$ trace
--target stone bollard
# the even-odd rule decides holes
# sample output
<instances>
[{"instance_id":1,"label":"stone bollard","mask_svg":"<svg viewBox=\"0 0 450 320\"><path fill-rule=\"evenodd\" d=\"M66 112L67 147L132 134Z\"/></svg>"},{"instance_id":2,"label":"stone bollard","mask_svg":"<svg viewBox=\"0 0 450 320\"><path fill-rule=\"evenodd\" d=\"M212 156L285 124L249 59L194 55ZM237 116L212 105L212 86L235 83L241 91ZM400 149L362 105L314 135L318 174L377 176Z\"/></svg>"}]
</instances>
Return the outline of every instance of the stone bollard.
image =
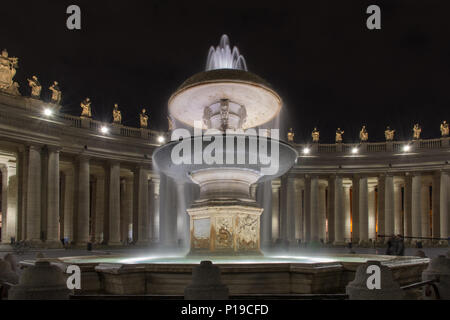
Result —
<instances>
[{"instance_id":1,"label":"stone bollard","mask_svg":"<svg viewBox=\"0 0 450 320\"><path fill-rule=\"evenodd\" d=\"M20 278L18 286L13 287L9 290L8 299L11 300L65 300L69 299L69 292L64 275L58 267L52 265L47 261L36 261L35 265L24 270Z\"/></svg>"},{"instance_id":2,"label":"stone bollard","mask_svg":"<svg viewBox=\"0 0 450 320\"><path fill-rule=\"evenodd\" d=\"M211 261L202 261L199 266L194 267L192 274L192 283L185 288L185 300L225 300L229 298L229 288L221 282L221 272L219 267L213 265Z\"/></svg>"},{"instance_id":3,"label":"stone bollard","mask_svg":"<svg viewBox=\"0 0 450 320\"><path fill-rule=\"evenodd\" d=\"M382 265L380 261L367 261L365 264L358 267L356 272L355 279L347 285L346 290L350 300L400 300L406 296L398 284L393 279L392 271L386 266ZM373 269L379 269L379 288L370 289L368 284L372 284L374 277L376 277L377 273L376 271L368 269L370 266L374 266Z\"/></svg>"},{"instance_id":4,"label":"stone bollard","mask_svg":"<svg viewBox=\"0 0 450 320\"><path fill-rule=\"evenodd\" d=\"M450 300L450 258L443 255L439 255L438 257L432 259L429 264L427 269L422 272L422 281L430 280L438 278L439 282L436 285L438 289L439 293L441 299ZM431 299L435 297L427 295L427 289L425 286L423 293L424 299Z\"/></svg>"},{"instance_id":5,"label":"stone bollard","mask_svg":"<svg viewBox=\"0 0 450 320\"><path fill-rule=\"evenodd\" d=\"M7 261L10 263L12 271L16 273L18 273L20 268L19 269L19 264L17 260L16 256L10 253L9 253L5 255L3 259L6 261Z\"/></svg>"},{"instance_id":6,"label":"stone bollard","mask_svg":"<svg viewBox=\"0 0 450 320\"><path fill-rule=\"evenodd\" d=\"M9 261L0 259L0 281L9 282L7 283L16 284L19 282L19 276L13 269Z\"/></svg>"}]
</instances>

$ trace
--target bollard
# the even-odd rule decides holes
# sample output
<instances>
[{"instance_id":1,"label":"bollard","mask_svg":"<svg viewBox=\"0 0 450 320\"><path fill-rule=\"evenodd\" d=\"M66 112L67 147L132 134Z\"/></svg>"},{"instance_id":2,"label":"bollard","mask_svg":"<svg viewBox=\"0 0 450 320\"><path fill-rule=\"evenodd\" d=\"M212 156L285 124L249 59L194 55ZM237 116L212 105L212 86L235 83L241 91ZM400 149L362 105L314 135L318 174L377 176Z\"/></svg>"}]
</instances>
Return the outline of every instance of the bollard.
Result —
<instances>
[{"instance_id":1,"label":"bollard","mask_svg":"<svg viewBox=\"0 0 450 320\"><path fill-rule=\"evenodd\" d=\"M8 297L9 300L65 300L69 299L69 289L67 288L66 279L58 267L52 265L47 261L36 261L34 266L25 269L20 278L18 285L13 287L9 290Z\"/></svg>"},{"instance_id":2,"label":"bollard","mask_svg":"<svg viewBox=\"0 0 450 320\"><path fill-rule=\"evenodd\" d=\"M450 258L443 255L439 255L438 257L432 259L429 264L427 269L422 272L422 281L429 280L437 279L439 280L436 284L441 299L450 300ZM424 299L433 299L434 297L429 294L428 288L424 288L423 293Z\"/></svg>"},{"instance_id":3,"label":"bollard","mask_svg":"<svg viewBox=\"0 0 450 320\"><path fill-rule=\"evenodd\" d=\"M229 292L228 287L221 282L220 271L219 267L213 265L211 261L202 261L199 266L194 267L192 274L192 283L185 288L185 300L225 300L229 298Z\"/></svg>"},{"instance_id":4,"label":"bollard","mask_svg":"<svg viewBox=\"0 0 450 320\"><path fill-rule=\"evenodd\" d=\"M400 300L404 298L405 294L397 283L393 279L392 271L386 266L382 265L380 261L367 261L366 263L358 267L356 272L355 279L347 285L346 290L350 300ZM378 279L379 288L369 288L368 283L372 284L375 277ZM371 268L379 271L370 270L369 274L367 269L371 266L375 266Z\"/></svg>"},{"instance_id":5,"label":"bollard","mask_svg":"<svg viewBox=\"0 0 450 320\"><path fill-rule=\"evenodd\" d=\"M7 282L13 284L17 284L19 281L19 276L13 269L9 261L0 259L0 281L5 282Z\"/></svg>"}]
</instances>

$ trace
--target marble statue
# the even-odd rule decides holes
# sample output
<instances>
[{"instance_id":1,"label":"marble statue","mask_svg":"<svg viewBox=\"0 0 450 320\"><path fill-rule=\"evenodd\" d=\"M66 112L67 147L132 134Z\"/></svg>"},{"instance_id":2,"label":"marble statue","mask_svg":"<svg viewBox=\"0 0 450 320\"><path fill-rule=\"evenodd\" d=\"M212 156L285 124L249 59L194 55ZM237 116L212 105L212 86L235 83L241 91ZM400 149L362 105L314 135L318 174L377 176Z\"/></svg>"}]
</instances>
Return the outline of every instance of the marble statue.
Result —
<instances>
[{"instance_id":1,"label":"marble statue","mask_svg":"<svg viewBox=\"0 0 450 320\"><path fill-rule=\"evenodd\" d=\"M338 128L336 132L336 143L341 143L343 141L343 137L342 137L344 133L344 131L339 128Z\"/></svg>"},{"instance_id":2,"label":"marble statue","mask_svg":"<svg viewBox=\"0 0 450 320\"><path fill-rule=\"evenodd\" d=\"M113 123L117 124L121 124L122 118L121 111L119 109L118 104L116 104L114 105L113 114Z\"/></svg>"},{"instance_id":3,"label":"marble statue","mask_svg":"<svg viewBox=\"0 0 450 320\"><path fill-rule=\"evenodd\" d=\"M220 114L222 126L222 130L224 131L228 129L229 127L228 123L229 121L229 104L227 99L222 99L220 102Z\"/></svg>"},{"instance_id":4,"label":"marble statue","mask_svg":"<svg viewBox=\"0 0 450 320\"><path fill-rule=\"evenodd\" d=\"M388 126L385 131L385 137L386 141L392 141L394 140L394 136L395 130L393 130Z\"/></svg>"},{"instance_id":5,"label":"marble statue","mask_svg":"<svg viewBox=\"0 0 450 320\"><path fill-rule=\"evenodd\" d=\"M0 90L1 90L10 94L20 95L18 90L19 86L18 83L13 81L13 77L14 77L16 73L16 69L18 66L18 58L14 57L10 57L6 49L4 49L0 56Z\"/></svg>"},{"instance_id":6,"label":"marble statue","mask_svg":"<svg viewBox=\"0 0 450 320\"><path fill-rule=\"evenodd\" d=\"M449 126L445 119L441 124L440 127L440 129L442 137L446 137L449 136Z\"/></svg>"},{"instance_id":7,"label":"marble statue","mask_svg":"<svg viewBox=\"0 0 450 320\"><path fill-rule=\"evenodd\" d=\"M41 92L42 88L41 84L40 84L38 79L37 76L32 76L32 79L27 79L30 87L31 89L31 97L39 100Z\"/></svg>"},{"instance_id":8,"label":"marble statue","mask_svg":"<svg viewBox=\"0 0 450 320\"><path fill-rule=\"evenodd\" d=\"M148 126L148 115L146 113L146 109L144 108L140 114L140 124L141 128L147 128Z\"/></svg>"},{"instance_id":9,"label":"marble statue","mask_svg":"<svg viewBox=\"0 0 450 320\"><path fill-rule=\"evenodd\" d=\"M87 98L83 101L82 101L80 105L82 109L81 117L85 117L90 118L92 117L91 110L91 103L90 98Z\"/></svg>"},{"instance_id":10,"label":"marble statue","mask_svg":"<svg viewBox=\"0 0 450 320\"><path fill-rule=\"evenodd\" d=\"M312 136L313 142L317 142L318 144L320 136L320 131L315 127L313 131L312 132Z\"/></svg>"},{"instance_id":11,"label":"marble statue","mask_svg":"<svg viewBox=\"0 0 450 320\"><path fill-rule=\"evenodd\" d=\"M361 130L360 133L360 139L363 143L364 142L368 141L368 133L365 125L364 125Z\"/></svg>"},{"instance_id":12,"label":"marble statue","mask_svg":"<svg viewBox=\"0 0 450 320\"><path fill-rule=\"evenodd\" d=\"M422 130L419 124L417 123L416 123L413 128L413 139L416 140L420 139L420 135Z\"/></svg>"},{"instance_id":13,"label":"marble statue","mask_svg":"<svg viewBox=\"0 0 450 320\"><path fill-rule=\"evenodd\" d=\"M294 137L295 135L293 131L293 128L290 128L287 134L288 143L289 142L294 142Z\"/></svg>"},{"instance_id":14,"label":"marble statue","mask_svg":"<svg viewBox=\"0 0 450 320\"><path fill-rule=\"evenodd\" d=\"M54 81L53 85L49 87L49 88L52 93L51 102L55 104L59 104L61 101L62 96L61 92L59 88L59 85L57 81Z\"/></svg>"}]
</instances>

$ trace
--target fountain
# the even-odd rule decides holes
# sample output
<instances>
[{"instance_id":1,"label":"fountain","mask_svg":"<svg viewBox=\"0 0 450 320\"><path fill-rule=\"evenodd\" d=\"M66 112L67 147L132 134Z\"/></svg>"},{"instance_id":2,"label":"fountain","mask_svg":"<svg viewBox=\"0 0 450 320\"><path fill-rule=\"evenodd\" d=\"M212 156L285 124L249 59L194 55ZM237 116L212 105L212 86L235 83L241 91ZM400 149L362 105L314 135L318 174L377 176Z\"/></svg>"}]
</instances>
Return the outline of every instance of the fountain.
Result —
<instances>
[{"instance_id":1,"label":"fountain","mask_svg":"<svg viewBox=\"0 0 450 320\"><path fill-rule=\"evenodd\" d=\"M392 269L394 280L403 285L420 281L422 272L428 264L429 259L414 257L399 257L376 255L335 254L321 255L299 251L294 254L262 254L260 240L260 216L266 214L257 204L250 191L250 187L257 183L267 182L286 173L294 164L298 153L289 145L279 140L278 130L260 129L277 117L282 107L282 100L267 82L247 70L245 60L236 47L232 51L227 36L223 36L218 47L210 49L206 71L197 74L186 80L170 98L168 106L173 125L171 142L158 148L153 155L153 161L161 173L179 181L194 183L200 187L200 196L186 212L190 219L190 250L188 255L147 253L138 256L116 255L58 258L55 262L61 265L79 265L82 270L82 293L103 293L120 295L139 294L182 295L191 280L193 267L206 258L221 268L223 282L230 288L230 294L280 294L343 293L347 284L354 279L356 268L370 260L377 260ZM25 261L24 265L34 263Z\"/></svg>"},{"instance_id":2,"label":"fountain","mask_svg":"<svg viewBox=\"0 0 450 320\"><path fill-rule=\"evenodd\" d=\"M169 112L172 119L184 125L183 129L173 128L172 141L156 150L153 157L154 163L161 172L178 181L192 182L200 186L200 196L188 211L190 222L191 254L212 254L233 255L260 254L260 217L263 212L250 195L250 188L253 184L271 180L286 173L294 164L297 158L297 153L290 145L278 140L278 129L269 130L256 128L264 125L273 120L280 112L282 105L282 100L266 81L246 70L245 60L236 47L231 51L228 38L225 34L216 49L212 48L208 57L207 71L196 74L184 82L172 96L169 101Z\"/></svg>"}]
</instances>

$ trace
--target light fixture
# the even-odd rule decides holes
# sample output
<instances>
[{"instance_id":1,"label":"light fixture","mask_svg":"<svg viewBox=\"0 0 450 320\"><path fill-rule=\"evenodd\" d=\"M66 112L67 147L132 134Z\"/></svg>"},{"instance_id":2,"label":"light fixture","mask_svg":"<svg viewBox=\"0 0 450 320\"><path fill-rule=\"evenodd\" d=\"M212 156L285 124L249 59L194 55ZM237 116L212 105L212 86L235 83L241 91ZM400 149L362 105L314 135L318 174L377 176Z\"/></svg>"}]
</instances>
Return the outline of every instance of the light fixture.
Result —
<instances>
[{"instance_id":1,"label":"light fixture","mask_svg":"<svg viewBox=\"0 0 450 320\"><path fill-rule=\"evenodd\" d=\"M102 126L100 129L101 133L106 134L109 132L109 128L105 126Z\"/></svg>"},{"instance_id":2,"label":"light fixture","mask_svg":"<svg viewBox=\"0 0 450 320\"><path fill-rule=\"evenodd\" d=\"M303 154L309 154L310 152L310 148L306 147L303 149Z\"/></svg>"},{"instance_id":3,"label":"light fixture","mask_svg":"<svg viewBox=\"0 0 450 320\"><path fill-rule=\"evenodd\" d=\"M50 116L54 113L53 112L50 108L45 108L43 112L45 116L49 117Z\"/></svg>"},{"instance_id":4,"label":"light fixture","mask_svg":"<svg viewBox=\"0 0 450 320\"><path fill-rule=\"evenodd\" d=\"M354 154L357 154L358 152L358 148L357 147L353 147L351 151L353 155Z\"/></svg>"},{"instance_id":5,"label":"light fixture","mask_svg":"<svg viewBox=\"0 0 450 320\"><path fill-rule=\"evenodd\" d=\"M409 145L404 145L403 148L404 153L405 152L409 152L411 148L411 146Z\"/></svg>"},{"instance_id":6,"label":"light fixture","mask_svg":"<svg viewBox=\"0 0 450 320\"><path fill-rule=\"evenodd\" d=\"M161 144L165 142L165 140L164 136L159 136L157 139L158 143L162 143Z\"/></svg>"}]
</instances>

